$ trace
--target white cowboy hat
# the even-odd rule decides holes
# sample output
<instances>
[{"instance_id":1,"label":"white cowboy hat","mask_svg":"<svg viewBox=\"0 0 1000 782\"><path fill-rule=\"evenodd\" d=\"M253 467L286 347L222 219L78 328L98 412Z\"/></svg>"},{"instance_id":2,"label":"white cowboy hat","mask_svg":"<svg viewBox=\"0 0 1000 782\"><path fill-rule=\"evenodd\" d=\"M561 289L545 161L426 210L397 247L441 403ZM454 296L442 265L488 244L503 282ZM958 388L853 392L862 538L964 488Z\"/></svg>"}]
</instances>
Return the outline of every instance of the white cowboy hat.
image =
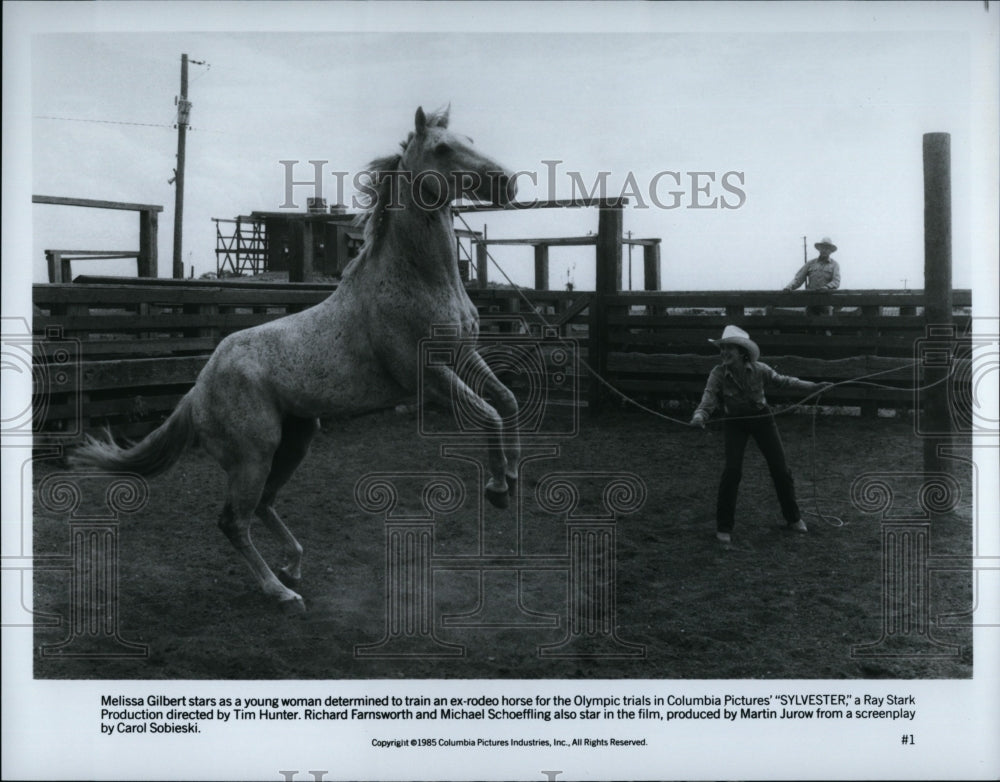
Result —
<instances>
[{"instance_id":1,"label":"white cowboy hat","mask_svg":"<svg viewBox=\"0 0 1000 782\"><path fill-rule=\"evenodd\" d=\"M825 237L818 242L814 244L814 247L820 251L823 247L829 247L831 252L837 251L837 247L832 241L829 237Z\"/></svg>"},{"instance_id":2,"label":"white cowboy hat","mask_svg":"<svg viewBox=\"0 0 1000 782\"><path fill-rule=\"evenodd\" d=\"M760 350L756 343L751 340L747 332L740 328L732 325L727 325L724 329L722 337L716 340L710 338L708 341L715 345L733 344L743 348L749 353L751 361L758 361L760 354Z\"/></svg>"}]
</instances>

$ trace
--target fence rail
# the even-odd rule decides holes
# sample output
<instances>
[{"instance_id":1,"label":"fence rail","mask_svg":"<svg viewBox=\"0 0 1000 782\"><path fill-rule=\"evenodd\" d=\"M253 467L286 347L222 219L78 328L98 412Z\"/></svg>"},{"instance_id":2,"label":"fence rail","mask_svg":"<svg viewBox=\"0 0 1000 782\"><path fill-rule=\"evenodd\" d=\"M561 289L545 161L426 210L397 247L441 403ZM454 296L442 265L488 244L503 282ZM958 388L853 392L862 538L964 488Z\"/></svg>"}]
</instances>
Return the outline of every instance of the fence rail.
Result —
<instances>
[{"instance_id":1,"label":"fence rail","mask_svg":"<svg viewBox=\"0 0 1000 782\"><path fill-rule=\"evenodd\" d=\"M843 385L824 396L824 403L857 406L870 414L880 408L907 408L915 405L912 389L919 381L915 352L926 333L923 291L840 291L828 294L749 292L652 292L599 295L590 292L499 289L471 289L469 293L481 314L483 334L553 336L576 340L583 363L579 380L586 404L597 406L615 390L648 404L697 402L709 371L718 362L717 351L708 340L719 336L726 323L746 328L760 346L764 360L783 373L814 380L842 381L880 373L876 381L899 389ZM46 398L34 426L41 431L73 431L111 425L129 437L140 435L162 420L191 385L213 349L227 334L298 311L320 302L334 290L334 285L104 278L78 278L76 283L34 285L34 359ZM958 289L954 293L955 356L958 362L968 361L971 291ZM832 306L831 315L806 315L806 306ZM792 401L793 395L774 392L768 398L777 403ZM599 373L604 382L594 382L591 371Z\"/></svg>"}]
</instances>

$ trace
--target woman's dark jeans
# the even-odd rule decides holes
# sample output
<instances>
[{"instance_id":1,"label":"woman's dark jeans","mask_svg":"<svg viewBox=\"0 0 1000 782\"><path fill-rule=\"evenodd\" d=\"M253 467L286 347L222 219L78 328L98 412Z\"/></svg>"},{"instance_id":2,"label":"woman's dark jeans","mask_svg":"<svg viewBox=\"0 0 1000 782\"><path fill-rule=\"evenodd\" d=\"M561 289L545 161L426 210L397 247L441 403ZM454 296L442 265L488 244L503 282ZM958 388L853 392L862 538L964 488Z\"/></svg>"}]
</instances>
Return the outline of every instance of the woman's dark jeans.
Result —
<instances>
[{"instance_id":1,"label":"woman's dark jeans","mask_svg":"<svg viewBox=\"0 0 1000 782\"><path fill-rule=\"evenodd\" d=\"M757 417L738 418L724 421L725 465L719 488L717 506L717 530L721 532L731 532L735 522L735 506L742 473L743 459L748 438L753 437L765 458L777 493L784 519L790 524L800 520L800 512L796 500L793 477L787 465L781 440L773 415L765 411Z\"/></svg>"}]
</instances>

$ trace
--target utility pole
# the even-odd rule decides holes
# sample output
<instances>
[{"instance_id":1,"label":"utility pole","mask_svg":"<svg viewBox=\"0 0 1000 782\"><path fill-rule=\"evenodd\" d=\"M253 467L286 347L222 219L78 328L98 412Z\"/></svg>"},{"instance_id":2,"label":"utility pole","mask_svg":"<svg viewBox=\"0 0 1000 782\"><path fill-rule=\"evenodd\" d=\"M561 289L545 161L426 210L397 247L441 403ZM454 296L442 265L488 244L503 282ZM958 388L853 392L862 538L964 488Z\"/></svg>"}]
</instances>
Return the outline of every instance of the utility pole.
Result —
<instances>
[{"instance_id":1,"label":"utility pole","mask_svg":"<svg viewBox=\"0 0 1000 782\"><path fill-rule=\"evenodd\" d=\"M807 236L803 236L803 253L804 263L808 262L807 240Z\"/></svg>"},{"instance_id":2,"label":"utility pole","mask_svg":"<svg viewBox=\"0 0 1000 782\"><path fill-rule=\"evenodd\" d=\"M191 105L187 99L188 81L188 54L181 54L181 86L180 95L176 102L178 110L177 115L178 142L177 151L177 166L175 170L175 199L172 276L176 279L184 279L184 264L182 258L182 228L183 214L185 154L186 132L190 113Z\"/></svg>"}]
</instances>

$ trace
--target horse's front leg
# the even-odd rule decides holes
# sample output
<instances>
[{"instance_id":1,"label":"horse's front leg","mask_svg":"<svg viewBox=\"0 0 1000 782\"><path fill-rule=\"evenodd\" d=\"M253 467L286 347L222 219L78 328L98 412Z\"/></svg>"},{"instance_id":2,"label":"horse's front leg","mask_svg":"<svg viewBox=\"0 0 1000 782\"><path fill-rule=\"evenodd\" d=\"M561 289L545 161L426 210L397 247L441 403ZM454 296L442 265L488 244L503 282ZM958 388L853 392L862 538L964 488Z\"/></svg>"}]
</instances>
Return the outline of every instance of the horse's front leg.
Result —
<instances>
[{"instance_id":1,"label":"horse's front leg","mask_svg":"<svg viewBox=\"0 0 1000 782\"><path fill-rule=\"evenodd\" d=\"M518 402L514 394L497 376L478 352L470 348L469 353L460 364L466 380L485 397L490 400L501 418L501 439L505 465L505 479L511 496L516 496L516 485L520 460L520 441L519 432L516 424L519 410Z\"/></svg>"},{"instance_id":2,"label":"horse's front leg","mask_svg":"<svg viewBox=\"0 0 1000 782\"><path fill-rule=\"evenodd\" d=\"M506 461L504 456L502 443L503 423L500 413L480 396L450 367L438 365L424 368L423 382L425 391L444 403L462 410L464 417L471 419L486 434L488 449L488 468L489 476L485 488L485 496L495 507L506 508L509 504L508 487L505 478Z\"/></svg>"}]
</instances>

